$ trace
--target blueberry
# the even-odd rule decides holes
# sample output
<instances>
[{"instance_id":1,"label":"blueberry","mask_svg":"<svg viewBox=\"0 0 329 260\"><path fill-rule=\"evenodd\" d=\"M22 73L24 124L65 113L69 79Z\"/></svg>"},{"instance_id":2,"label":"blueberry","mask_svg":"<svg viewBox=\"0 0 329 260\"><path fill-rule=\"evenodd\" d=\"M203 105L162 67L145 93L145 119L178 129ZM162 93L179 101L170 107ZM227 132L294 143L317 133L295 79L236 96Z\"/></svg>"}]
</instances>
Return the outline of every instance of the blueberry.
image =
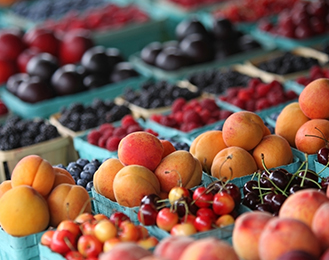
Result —
<instances>
[{"instance_id":1,"label":"blueberry","mask_svg":"<svg viewBox=\"0 0 329 260\"><path fill-rule=\"evenodd\" d=\"M58 165L53 165L53 167L58 167L59 168L66 169L66 167L62 164L56 164Z\"/></svg>"},{"instance_id":2,"label":"blueberry","mask_svg":"<svg viewBox=\"0 0 329 260\"><path fill-rule=\"evenodd\" d=\"M78 179L76 183L78 183L76 184L84 187L86 187L86 186L88 182L88 181L84 179Z\"/></svg>"},{"instance_id":3,"label":"blueberry","mask_svg":"<svg viewBox=\"0 0 329 260\"><path fill-rule=\"evenodd\" d=\"M97 167L92 163L91 162L87 164L83 167L83 171L86 171L92 174L96 173L94 172L99 168Z\"/></svg>"},{"instance_id":4,"label":"blueberry","mask_svg":"<svg viewBox=\"0 0 329 260\"><path fill-rule=\"evenodd\" d=\"M89 161L88 159L87 159L80 158L75 162L83 168L87 163L88 165Z\"/></svg>"},{"instance_id":5,"label":"blueberry","mask_svg":"<svg viewBox=\"0 0 329 260\"><path fill-rule=\"evenodd\" d=\"M89 181L86 185L86 189L87 191L91 191L91 190L93 186L93 181Z\"/></svg>"},{"instance_id":6,"label":"blueberry","mask_svg":"<svg viewBox=\"0 0 329 260\"><path fill-rule=\"evenodd\" d=\"M95 165L97 169L101 164L101 162L97 159L93 159L89 162Z\"/></svg>"},{"instance_id":7,"label":"blueberry","mask_svg":"<svg viewBox=\"0 0 329 260\"><path fill-rule=\"evenodd\" d=\"M79 176L81 171L82 171L80 167L81 166L75 165L73 165L67 168L67 169L72 176L76 176L77 177Z\"/></svg>"},{"instance_id":8,"label":"blueberry","mask_svg":"<svg viewBox=\"0 0 329 260\"><path fill-rule=\"evenodd\" d=\"M93 179L93 174L87 171L83 170L80 174L80 178L83 179L84 179L89 182L90 181Z\"/></svg>"}]
</instances>

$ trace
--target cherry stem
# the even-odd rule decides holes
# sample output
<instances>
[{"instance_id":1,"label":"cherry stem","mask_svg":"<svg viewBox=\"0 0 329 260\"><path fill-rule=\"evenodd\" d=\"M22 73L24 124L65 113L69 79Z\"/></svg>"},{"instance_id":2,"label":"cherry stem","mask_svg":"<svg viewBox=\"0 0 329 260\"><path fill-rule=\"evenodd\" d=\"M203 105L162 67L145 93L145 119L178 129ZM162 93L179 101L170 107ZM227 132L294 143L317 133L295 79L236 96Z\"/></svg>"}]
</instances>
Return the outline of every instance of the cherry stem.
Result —
<instances>
[{"instance_id":1,"label":"cherry stem","mask_svg":"<svg viewBox=\"0 0 329 260\"><path fill-rule=\"evenodd\" d=\"M306 160L304 161L303 162L296 172L292 175L287 185L284 190L285 193L293 180L298 174L301 171L305 164L308 165L308 157L306 153L305 156ZM308 166L305 167L308 168Z\"/></svg>"},{"instance_id":2,"label":"cherry stem","mask_svg":"<svg viewBox=\"0 0 329 260\"><path fill-rule=\"evenodd\" d=\"M166 171L163 173L168 174L172 172L176 172L179 176L178 185L180 187L182 187L182 179L181 175L178 171L174 169L175 170Z\"/></svg>"},{"instance_id":3,"label":"cherry stem","mask_svg":"<svg viewBox=\"0 0 329 260\"><path fill-rule=\"evenodd\" d=\"M69 237L64 237L64 241L66 245L70 248L71 251L75 251L76 250L69 239L67 238Z\"/></svg>"},{"instance_id":4,"label":"cherry stem","mask_svg":"<svg viewBox=\"0 0 329 260\"><path fill-rule=\"evenodd\" d=\"M323 133L319 128L315 127L315 129L319 131L321 133L322 137L322 138L318 136L314 135L304 135L307 137L315 137L321 139L326 143L326 148L329 142L325 137Z\"/></svg>"},{"instance_id":5,"label":"cherry stem","mask_svg":"<svg viewBox=\"0 0 329 260\"><path fill-rule=\"evenodd\" d=\"M223 166L226 161L228 161L228 160L233 158L233 154L231 154L227 156L221 165L219 169L219 175L217 176L221 176L221 171ZM231 174L231 178L232 176L232 170L230 166Z\"/></svg>"},{"instance_id":6,"label":"cherry stem","mask_svg":"<svg viewBox=\"0 0 329 260\"><path fill-rule=\"evenodd\" d=\"M326 165L324 166L322 170L318 172L318 175L320 175L328 166L329 168L329 154L328 156L328 160ZM319 176L319 177L320 177L321 176Z\"/></svg>"}]
</instances>

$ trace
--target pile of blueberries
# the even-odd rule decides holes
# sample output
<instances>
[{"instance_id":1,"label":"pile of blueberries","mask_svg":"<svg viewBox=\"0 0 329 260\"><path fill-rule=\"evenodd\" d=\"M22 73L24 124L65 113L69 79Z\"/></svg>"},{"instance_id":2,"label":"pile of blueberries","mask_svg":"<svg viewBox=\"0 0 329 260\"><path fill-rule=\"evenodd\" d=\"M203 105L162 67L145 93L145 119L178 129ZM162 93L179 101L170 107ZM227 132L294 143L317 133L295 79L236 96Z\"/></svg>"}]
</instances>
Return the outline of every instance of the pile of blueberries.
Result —
<instances>
[{"instance_id":1,"label":"pile of blueberries","mask_svg":"<svg viewBox=\"0 0 329 260\"><path fill-rule=\"evenodd\" d=\"M15 14L35 22L42 21L48 19L48 18L57 19L60 17L73 10L78 11L84 11L101 5L105 5L108 1L104 0L55 0L57 1L49 0L44 0L42 1L38 1L32 4L31 1L17 1L12 5L10 10Z\"/></svg>"},{"instance_id":2,"label":"pile of blueberries","mask_svg":"<svg viewBox=\"0 0 329 260\"><path fill-rule=\"evenodd\" d=\"M209 70L201 71L189 74L187 79L190 83L194 85L201 91L217 95L223 94L228 88L238 86L246 86L251 78L250 76L241 73L232 69L225 70L211 69Z\"/></svg>"},{"instance_id":3,"label":"pile of blueberries","mask_svg":"<svg viewBox=\"0 0 329 260\"><path fill-rule=\"evenodd\" d=\"M76 132L85 130L90 129L96 127L105 123L112 123L121 120L126 114L131 114L131 110L125 105L119 105L115 104L112 100L102 100L97 98L92 101L91 105L83 105L82 103L76 102L73 103L67 107L63 107L60 111L60 116L58 120L62 125Z\"/></svg>"}]
</instances>

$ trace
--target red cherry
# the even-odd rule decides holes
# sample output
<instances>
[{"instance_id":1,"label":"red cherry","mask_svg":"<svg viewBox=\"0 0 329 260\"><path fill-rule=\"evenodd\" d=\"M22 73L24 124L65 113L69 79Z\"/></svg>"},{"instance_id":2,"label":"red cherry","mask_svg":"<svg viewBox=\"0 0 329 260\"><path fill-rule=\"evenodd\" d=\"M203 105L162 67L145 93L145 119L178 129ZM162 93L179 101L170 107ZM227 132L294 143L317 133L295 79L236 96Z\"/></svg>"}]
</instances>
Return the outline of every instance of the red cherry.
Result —
<instances>
[{"instance_id":1,"label":"red cherry","mask_svg":"<svg viewBox=\"0 0 329 260\"><path fill-rule=\"evenodd\" d=\"M232 196L225 192L220 192L214 195L213 204L212 206L214 211L217 215L221 215L228 214L234 210L235 204L233 199Z\"/></svg>"},{"instance_id":2,"label":"red cherry","mask_svg":"<svg viewBox=\"0 0 329 260\"><path fill-rule=\"evenodd\" d=\"M158 212L154 206L150 204L144 204L140 206L138 213L138 219L140 223L146 226L153 225L157 224L156 223L157 216Z\"/></svg>"},{"instance_id":3,"label":"red cherry","mask_svg":"<svg viewBox=\"0 0 329 260\"><path fill-rule=\"evenodd\" d=\"M206 208L211 206L211 204L214 195L209 191L208 192L206 187L199 187L195 189L195 190L192 197L195 202L196 205L200 208Z\"/></svg>"},{"instance_id":4,"label":"red cherry","mask_svg":"<svg viewBox=\"0 0 329 260\"><path fill-rule=\"evenodd\" d=\"M197 211L196 216L207 216L213 220L214 222L218 217L215 213L211 208L201 208Z\"/></svg>"},{"instance_id":5,"label":"red cherry","mask_svg":"<svg viewBox=\"0 0 329 260\"><path fill-rule=\"evenodd\" d=\"M213 221L212 220L209 216L203 215L199 216L197 216L194 222L194 225L197 230L197 231L201 232L211 230L212 228Z\"/></svg>"},{"instance_id":6,"label":"red cherry","mask_svg":"<svg viewBox=\"0 0 329 260\"><path fill-rule=\"evenodd\" d=\"M53 235L52 240L50 244L50 249L53 251L63 255L70 251L74 248L76 248L76 237L70 231L66 230L56 230Z\"/></svg>"},{"instance_id":7,"label":"red cherry","mask_svg":"<svg viewBox=\"0 0 329 260\"><path fill-rule=\"evenodd\" d=\"M164 230L169 231L171 230L173 226L177 224L179 220L178 214L176 212L169 208L164 208L159 211L157 216L156 223L158 227Z\"/></svg>"}]
</instances>

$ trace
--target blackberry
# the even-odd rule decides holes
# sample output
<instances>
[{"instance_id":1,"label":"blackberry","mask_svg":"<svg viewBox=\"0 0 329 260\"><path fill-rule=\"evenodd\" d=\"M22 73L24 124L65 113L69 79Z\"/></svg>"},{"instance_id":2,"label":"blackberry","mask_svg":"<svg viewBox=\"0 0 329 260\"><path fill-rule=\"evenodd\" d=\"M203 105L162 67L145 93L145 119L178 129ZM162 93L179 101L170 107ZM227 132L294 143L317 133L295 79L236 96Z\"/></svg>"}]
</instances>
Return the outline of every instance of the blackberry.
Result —
<instances>
[{"instance_id":1,"label":"blackberry","mask_svg":"<svg viewBox=\"0 0 329 260\"><path fill-rule=\"evenodd\" d=\"M113 107L110 111L105 114L106 121L109 123L110 123L121 120L124 116L131 113L130 109L126 106L124 105L121 105Z\"/></svg>"},{"instance_id":2,"label":"blackberry","mask_svg":"<svg viewBox=\"0 0 329 260\"><path fill-rule=\"evenodd\" d=\"M48 124L44 124L40 126L40 132L45 134L46 139L49 140L60 136L60 135L57 129L54 125Z\"/></svg>"},{"instance_id":3,"label":"blackberry","mask_svg":"<svg viewBox=\"0 0 329 260\"><path fill-rule=\"evenodd\" d=\"M81 115L80 120L81 125L80 128L82 130L86 130L97 126L98 120L93 113L85 113Z\"/></svg>"}]
</instances>

